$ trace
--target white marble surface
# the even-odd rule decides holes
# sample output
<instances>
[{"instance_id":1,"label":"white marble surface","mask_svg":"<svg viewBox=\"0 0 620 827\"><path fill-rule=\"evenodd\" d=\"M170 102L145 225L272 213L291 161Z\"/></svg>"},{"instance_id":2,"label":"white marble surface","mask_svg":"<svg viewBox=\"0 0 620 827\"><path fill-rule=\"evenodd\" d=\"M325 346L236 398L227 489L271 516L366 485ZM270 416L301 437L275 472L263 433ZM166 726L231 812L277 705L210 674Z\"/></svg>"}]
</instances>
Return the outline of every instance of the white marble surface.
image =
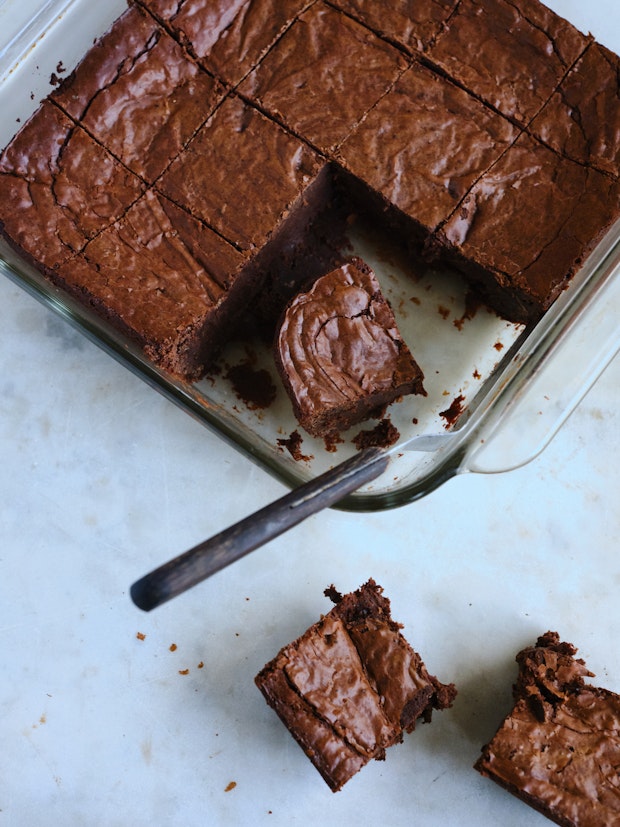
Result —
<instances>
[{"instance_id":1,"label":"white marble surface","mask_svg":"<svg viewBox=\"0 0 620 827\"><path fill-rule=\"evenodd\" d=\"M613 362L545 452L528 466L499 476L460 476L423 500L392 512L352 515L331 511L317 516L212 579L148 615L134 608L127 593L130 583L151 568L280 495L284 488L172 405L14 285L0 280L0 654L0 825L57 825L279 825L381 822L392 825L521 827L549 822L476 774L471 765L509 706L515 652L550 627L577 645L601 684L620 692L619 538L620 534L618 431L620 424L620 359ZM355 588L371 576L383 585L407 636L439 678L458 684L457 702L361 773L334 796L263 700L252 679L264 662L329 608L321 591L332 582L342 591Z\"/></svg>"}]
</instances>

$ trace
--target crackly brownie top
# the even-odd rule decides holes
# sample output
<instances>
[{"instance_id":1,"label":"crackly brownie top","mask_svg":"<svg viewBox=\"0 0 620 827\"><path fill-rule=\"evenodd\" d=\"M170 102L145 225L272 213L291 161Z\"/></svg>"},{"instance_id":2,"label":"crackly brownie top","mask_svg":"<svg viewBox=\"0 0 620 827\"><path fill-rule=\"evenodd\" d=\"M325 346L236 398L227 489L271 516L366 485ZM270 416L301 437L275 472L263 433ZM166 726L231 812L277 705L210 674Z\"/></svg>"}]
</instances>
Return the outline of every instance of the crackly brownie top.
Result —
<instances>
[{"instance_id":1,"label":"crackly brownie top","mask_svg":"<svg viewBox=\"0 0 620 827\"><path fill-rule=\"evenodd\" d=\"M338 601L332 610L289 649L285 649L285 671L299 692L321 717L326 718L341 730L343 737L357 749L372 754L400 739L403 728L412 731L418 718L423 715L428 718L432 709L441 709L451 705L456 693L452 684L445 685L429 674L421 658L407 643L390 614L390 603L375 581L371 580L359 589L341 598L332 587L327 593Z\"/></svg>"},{"instance_id":2,"label":"crackly brownie top","mask_svg":"<svg viewBox=\"0 0 620 827\"><path fill-rule=\"evenodd\" d=\"M176 41L139 7L133 6L125 12L87 54L75 70L51 96L71 117L78 119L89 132L132 170L150 182L154 181L165 169L208 116L223 95L223 87L193 62Z\"/></svg>"},{"instance_id":3,"label":"crackly brownie top","mask_svg":"<svg viewBox=\"0 0 620 827\"><path fill-rule=\"evenodd\" d=\"M455 13L449 20L428 53L431 60L474 94L493 106L504 115L524 125L530 121L553 92L564 75L584 51L589 40L567 21L536 0L461 0Z\"/></svg>"},{"instance_id":4,"label":"crackly brownie top","mask_svg":"<svg viewBox=\"0 0 620 827\"><path fill-rule=\"evenodd\" d=\"M546 305L558 294L597 238L601 227L605 227L618 212L620 192L617 182L595 170L562 158L556 153L523 134L497 163L470 191L443 229L444 236L468 257L495 272L506 286L519 287ZM544 220L533 220L533 216L544 217Z\"/></svg>"},{"instance_id":5,"label":"crackly brownie top","mask_svg":"<svg viewBox=\"0 0 620 827\"><path fill-rule=\"evenodd\" d=\"M345 166L355 175L365 181L404 213L431 231L447 218L471 186L517 137L518 132L512 124L486 107L450 82L415 62L342 146L339 153Z\"/></svg>"},{"instance_id":6,"label":"crackly brownie top","mask_svg":"<svg viewBox=\"0 0 620 827\"><path fill-rule=\"evenodd\" d=\"M142 4L156 15L182 42L186 44L207 69L231 84L237 84L258 62L261 57L298 14L311 4L312 0L195 0L191 3L184 0L139 0Z\"/></svg>"},{"instance_id":7,"label":"crackly brownie top","mask_svg":"<svg viewBox=\"0 0 620 827\"><path fill-rule=\"evenodd\" d=\"M383 596L381 587L370 580L359 589L342 597L332 585L325 593L337 604L328 614L280 652L256 677L256 683L333 790L339 790L368 760L384 758L386 748L401 740L403 729L411 731L420 717L429 721L432 709L442 709L451 705L456 694L455 686L442 684L429 674L420 658L401 635L400 626L391 619L389 600Z\"/></svg>"},{"instance_id":8,"label":"crackly brownie top","mask_svg":"<svg viewBox=\"0 0 620 827\"><path fill-rule=\"evenodd\" d=\"M302 135L321 150L327 151L337 146L388 89L407 65L401 53L362 25L322 3L317 3L296 20L260 64L239 87L240 92L256 101L271 114L278 118L297 134Z\"/></svg>"},{"instance_id":9,"label":"crackly brownie top","mask_svg":"<svg viewBox=\"0 0 620 827\"><path fill-rule=\"evenodd\" d=\"M413 53L423 50L433 41L443 23L447 20L458 4L458 0L384 0L380 4L374 0L334 0L334 5L363 22L372 29L388 39L393 41Z\"/></svg>"},{"instance_id":10,"label":"crackly brownie top","mask_svg":"<svg viewBox=\"0 0 620 827\"><path fill-rule=\"evenodd\" d=\"M588 164L617 177L620 173L620 61L618 56L599 44L592 44L561 84L548 103L531 125L530 131L553 148L580 163Z\"/></svg>"},{"instance_id":11,"label":"crackly brownie top","mask_svg":"<svg viewBox=\"0 0 620 827\"><path fill-rule=\"evenodd\" d=\"M234 282L235 273L244 262L244 256L214 232L210 231L164 197L149 190L118 222L91 241L85 248L83 254L59 268L59 275L75 286L93 295L122 323L130 325L148 346L157 341L165 351L168 344L179 339L196 324L200 324ZM168 367L175 372L179 372L172 363Z\"/></svg>"},{"instance_id":12,"label":"crackly brownie top","mask_svg":"<svg viewBox=\"0 0 620 827\"><path fill-rule=\"evenodd\" d=\"M561 642L556 632L549 632L539 638L535 646L523 650L517 657L520 670L515 689L515 705L475 766L481 773L489 776L565 827L617 827L620 823L620 787L618 783L618 767L620 763L620 695L585 684L584 677L592 676L581 659L574 658L575 648L570 644Z\"/></svg>"},{"instance_id":13,"label":"crackly brownie top","mask_svg":"<svg viewBox=\"0 0 620 827\"><path fill-rule=\"evenodd\" d=\"M48 267L55 267L83 248L87 241L120 217L142 192L142 183L54 105L45 101L0 157L0 202L12 206L1 215L5 233L31 256Z\"/></svg>"},{"instance_id":14,"label":"crackly brownie top","mask_svg":"<svg viewBox=\"0 0 620 827\"><path fill-rule=\"evenodd\" d=\"M302 422L312 432L314 418L327 411L351 404L370 396L391 391L399 393L421 391L422 374L398 331L392 310L382 296L379 285L372 271L360 260L354 259L337 270L318 278L309 290L294 297L284 312L277 335L276 354L282 375Z\"/></svg>"},{"instance_id":15,"label":"crackly brownie top","mask_svg":"<svg viewBox=\"0 0 620 827\"><path fill-rule=\"evenodd\" d=\"M281 218L316 175L320 166L313 152L302 142L238 98L228 98L216 111L170 167L159 183L160 190L211 227L240 249L261 248L276 228Z\"/></svg>"}]
</instances>

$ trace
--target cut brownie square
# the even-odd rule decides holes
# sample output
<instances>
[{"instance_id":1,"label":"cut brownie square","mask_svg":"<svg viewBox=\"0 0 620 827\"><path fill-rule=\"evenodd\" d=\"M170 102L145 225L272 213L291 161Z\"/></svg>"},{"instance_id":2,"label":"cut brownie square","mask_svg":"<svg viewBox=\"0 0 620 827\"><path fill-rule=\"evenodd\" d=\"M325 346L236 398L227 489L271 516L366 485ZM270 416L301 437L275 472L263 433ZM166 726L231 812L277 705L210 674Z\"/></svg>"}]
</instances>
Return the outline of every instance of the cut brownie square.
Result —
<instances>
[{"instance_id":1,"label":"cut brownie square","mask_svg":"<svg viewBox=\"0 0 620 827\"><path fill-rule=\"evenodd\" d=\"M403 56L396 50L362 25L322 3L317 3L297 19L258 66L239 87L240 93L253 100L297 134L301 135L323 151L329 151L341 143L363 116L389 88L406 66Z\"/></svg>"},{"instance_id":2,"label":"cut brownie square","mask_svg":"<svg viewBox=\"0 0 620 827\"><path fill-rule=\"evenodd\" d=\"M101 143L132 170L151 183L160 175L209 115L223 96L223 87L197 66L178 44L141 7L133 6L115 21L112 27L90 50L75 70L50 97L71 117L76 119Z\"/></svg>"},{"instance_id":3,"label":"cut brownie square","mask_svg":"<svg viewBox=\"0 0 620 827\"><path fill-rule=\"evenodd\" d=\"M240 249L261 249L323 165L306 145L236 97L231 97L225 101L171 166L157 185L163 193L213 228Z\"/></svg>"},{"instance_id":4,"label":"cut brownie square","mask_svg":"<svg viewBox=\"0 0 620 827\"><path fill-rule=\"evenodd\" d=\"M332 4L354 17L385 38L403 47L410 53L422 52L434 39L443 23L448 19L460 0L385 0L381 3L371 0L332 0Z\"/></svg>"},{"instance_id":5,"label":"cut brownie square","mask_svg":"<svg viewBox=\"0 0 620 827\"><path fill-rule=\"evenodd\" d=\"M310 435L326 437L349 428L403 395L413 393L424 394L423 374L398 330L394 315L371 268L359 259L355 258L336 270L318 278L309 290L296 295L286 308L280 323L275 342L275 361L299 422Z\"/></svg>"},{"instance_id":6,"label":"cut brownie square","mask_svg":"<svg viewBox=\"0 0 620 827\"><path fill-rule=\"evenodd\" d=\"M531 124L530 132L557 151L578 162L595 167L616 177L620 176L620 61L618 57L600 44L592 44L561 84L547 104Z\"/></svg>"},{"instance_id":7,"label":"cut brownie square","mask_svg":"<svg viewBox=\"0 0 620 827\"><path fill-rule=\"evenodd\" d=\"M55 270L55 281L85 304L90 306L140 345L155 364L180 377L191 380L200 376L214 355L224 334L228 334L238 314L255 290L253 271L246 258L220 236L206 228L163 196L149 190L117 223L100 234L87 245L82 253Z\"/></svg>"},{"instance_id":8,"label":"cut brownie square","mask_svg":"<svg viewBox=\"0 0 620 827\"><path fill-rule=\"evenodd\" d=\"M53 104L45 101L0 156L0 202L9 208L3 209L1 222L2 234L13 247L43 271L58 266L84 247L87 241L118 219L143 192L143 183Z\"/></svg>"},{"instance_id":9,"label":"cut brownie square","mask_svg":"<svg viewBox=\"0 0 620 827\"><path fill-rule=\"evenodd\" d=\"M236 85L257 63L284 30L314 0L182 0L138 0L161 20L199 60L203 66L232 85Z\"/></svg>"},{"instance_id":10,"label":"cut brownie square","mask_svg":"<svg viewBox=\"0 0 620 827\"><path fill-rule=\"evenodd\" d=\"M516 139L518 132L510 122L490 110L452 83L415 62L401 77L340 148L339 159L346 169L369 188L368 203L380 197L380 208L390 204L411 222L406 231L410 238L414 226L421 241L447 218L472 185Z\"/></svg>"},{"instance_id":11,"label":"cut brownie square","mask_svg":"<svg viewBox=\"0 0 620 827\"><path fill-rule=\"evenodd\" d=\"M505 115L521 125L527 125L551 95L567 72L584 51L590 40L567 21L536 0L461 0L455 13L449 20L428 53L430 59L457 82Z\"/></svg>"},{"instance_id":12,"label":"cut brownie square","mask_svg":"<svg viewBox=\"0 0 620 827\"><path fill-rule=\"evenodd\" d=\"M574 658L577 650L569 643L561 642L557 632L548 632L538 639L535 646L526 648L518 654L519 676L514 688L514 707L504 720L490 743L483 747L482 754L475 766L481 774L490 778L562 827L618 827L620 823L620 696L610 691L585 684L584 677L593 677L582 660Z\"/></svg>"},{"instance_id":13,"label":"cut brownie square","mask_svg":"<svg viewBox=\"0 0 620 827\"><path fill-rule=\"evenodd\" d=\"M331 611L295 641L284 648L256 677L256 683L270 706L274 709L334 793L372 759L382 760L388 747L403 740L403 731L412 732L418 720L430 721L433 709L444 709L452 705L457 692L452 684L443 684L428 672L420 657L410 646L400 632L401 626L391 619L389 600L383 596L383 590L371 579L358 590L343 597L332 586L324 592L337 604Z\"/></svg>"},{"instance_id":14,"label":"cut brownie square","mask_svg":"<svg viewBox=\"0 0 620 827\"><path fill-rule=\"evenodd\" d=\"M567 285L570 279L616 216L620 205L620 189L617 182L597 171L563 158L523 133L498 162L475 185L438 235L443 245L442 251L480 286L489 303L507 318L521 323L537 319Z\"/></svg>"}]
</instances>

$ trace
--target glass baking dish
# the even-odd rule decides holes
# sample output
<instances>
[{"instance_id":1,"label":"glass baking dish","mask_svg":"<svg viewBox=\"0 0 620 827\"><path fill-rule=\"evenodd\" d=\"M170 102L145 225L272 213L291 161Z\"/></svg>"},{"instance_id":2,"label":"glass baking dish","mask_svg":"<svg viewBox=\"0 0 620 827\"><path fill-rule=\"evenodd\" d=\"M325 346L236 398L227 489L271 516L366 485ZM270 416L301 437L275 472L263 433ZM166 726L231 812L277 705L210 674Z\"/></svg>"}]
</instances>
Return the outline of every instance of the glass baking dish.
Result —
<instances>
[{"instance_id":1,"label":"glass baking dish","mask_svg":"<svg viewBox=\"0 0 620 827\"><path fill-rule=\"evenodd\" d=\"M530 460L541 451L620 348L620 222L610 230L567 289L538 323L528 328L507 322L481 307L469 318L466 286L458 274L445 270L416 270L375 232L352 228L351 246L373 267L394 310L401 332L425 373L426 397L409 397L390 406L386 414L401 436L388 450L391 461L384 475L343 500L339 507L354 510L376 510L402 505L426 494L457 473L508 471ZM269 347L261 342L232 343L222 354L216 369L198 383L180 382L158 369L134 345L99 318L58 290L0 241L0 270L125 364L132 371L291 488L303 484L356 453L354 435L377 425L371 420L343 435L342 442L329 446L304 434L294 419L289 401L279 382ZM60 76L72 69L93 42L126 7L122 0L97 5L81 0L0 1L0 105L4 116L0 125L0 145L4 147ZM554 9L616 51L620 50L620 20L614 25L605 13L603 0L579 9L579 20L558 0ZM234 378L239 372L272 388L275 398L267 407L251 401ZM286 442L295 431L303 437L296 453L288 450Z\"/></svg>"}]
</instances>

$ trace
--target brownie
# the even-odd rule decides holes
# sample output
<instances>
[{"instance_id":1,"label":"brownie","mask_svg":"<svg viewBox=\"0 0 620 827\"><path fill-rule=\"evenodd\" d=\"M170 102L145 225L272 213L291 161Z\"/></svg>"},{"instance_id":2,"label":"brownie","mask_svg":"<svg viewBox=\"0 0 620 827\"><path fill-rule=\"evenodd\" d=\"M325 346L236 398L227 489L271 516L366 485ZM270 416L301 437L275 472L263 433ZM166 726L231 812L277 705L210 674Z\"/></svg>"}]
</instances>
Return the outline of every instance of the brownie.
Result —
<instances>
[{"instance_id":1,"label":"brownie","mask_svg":"<svg viewBox=\"0 0 620 827\"><path fill-rule=\"evenodd\" d=\"M151 183L161 174L205 120L223 96L223 87L196 65L178 44L152 18L137 6L132 6L119 18L51 97L69 116L78 120L93 136L133 171Z\"/></svg>"},{"instance_id":2,"label":"brownie","mask_svg":"<svg viewBox=\"0 0 620 827\"><path fill-rule=\"evenodd\" d=\"M447 21L460 0L385 0L379 4L374 0L332 0L332 4L348 14L354 17L385 38L404 48L410 53L415 54L424 50L433 42L442 25Z\"/></svg>"},{"instance_id":3,"label":"brownie","mask_svg":"<svg viewBox=\"0 0 620 827\"><path fill-rule=\"evenodd\" d=\"M481 288L488 301L507 318L520 322L536 320L567 285L571 277L618 214L620 195L618 182L592 168L562 158L556 153L524 134L474 186L438 234L441 254L460 266Z\"/></svg>"},{"instance_id":4,"label":"brownie","mask_svg":"<svg viewBox=\"0 0 620 827\"><path fill-rule=\"evenodd\" d=\"M54 105L47 100L23 127L0 156L0 203L6 207L1 209L0 224L3 237L29 260L44 270L56 267L84 247L88 240L114 222L139 196L143 189L142 183Z\"/></svg>"},{"instance_id":5,"label":"brownie","mask_svg":"<svg viewBox=\"0 0 620 827\"><path fill-rule=\"evenodd\" d=\"M307 292L299 292L285 310L278 329L275 345L275 361L299 422L310 435L325 437L349 428L403 395L414 393L424 394L423 374L398 330L394 315L371 268L357 257L340 268L318 278Z\"/></svg>"},{"instance_id":6,"label":"brownie","mask_svg":"<svg viewBox=\"0 0 620 827\"><path fill-rule=\"evenodd\" d=\"M560 85L550 100L530 126L531 133L559 152L576 161L596 168L617 178L620 174L620 59L600 44L592 44Z\"/></svg>"},{"instance_id":7,"label":"brownie","mask_svg":"<svg viewBox=\"0 0 620 827\"><path fill-rule=\"evenodd\" d=\"M212 359L223 337L229 335L235 314L251 294L255 275L245 256L214 232L209 230L163 196L149 190L121 219L87 244L82 253L57 268L54 274L54 281L84 303L92 307L142 347L155 364L173 374L186 378L198 378Z\"/></svg>"},{"instance_id":8,"label":"brownie","mask_svg":"<svg viewBox=\"0 0 620 827\"><path fill-rule=\"evenodd\" d=\"M228 98L196 135L163 176L158 186L163 193L209 225L241 250L257 250L264 246L279 224L320 170L322 163L306 145L238 98Z\"/></svg>"},{"instance_id":9,"label":"brownie","mask_svg":"<svg viewBox=\"0 0 620 827\"><path fill-rule=\"evenodd\" d=\"M429 60L471 92L520 125L527 125L547 101L566 73L585 50L590 39L537 0L461 0L454 15L450 17L436 41L428 50Z\"/></svg>"},{"instance_id":10,"label":"brownie","mask_svg":"<svg viewBox=\"0 0 620 827\"><path fill-rule=\"evenodd\" d=\"M345 210L365 212L412 255L458 266L494 309L513 321L532 322L549 306L618 213L617 168L617 59L536 0L424 0L375 4L362 0L234 0L141 0L131 4L5 150L0 161L0 217L2 234L23 257L57 282L72 283L66 265L84 274L84 287L73 291L140 340L160 365L194 378L225 333L234 314L248 332L262 318L271 326L286 301L306 283L343 264L335 243ZM200 229L210 250L218 237L232 264L223 293L215 302L218 310L188 315L189 345L170 333L181 323L173 306L146 296L133 245L118 241L138 213L156 202L191 226L194 242ZM130 250L126 273L136 279L136 290L115 291L108 308L104 299L117 274L94 290L96 279L124 249ZM126 321L138 317L136 295L161 314L161 343ZM177 231L174 227L154 240L154 249ZM163 281L171 278L166 257L161 262ZM192 280L203 303L205 288Z\"/></svg>"},{"instance_id":11,"label":"brownie","mask_svg":"<svg viewBox=\"0 0 620 827\"><path fill-rule=\"evenodd\" d=\"M562 827L617 827L620 823L620 788L618 784L618 767L620 763L620 696L608 690L586 684L583 677L593 677L582 660L574 657L577 651L572 644L561 642L557 632L548 632L537 640L537 644L518 653L519 675L514 688L514 706L474 766L482 775L487 776Z\"/></svg>"},{"instance_id":12,"label":"brownie","mask_svg":"<svg viewBox=\"0 0 620 827\"><path fill-rule=\"evenodd\" d=\"M360 24L319 1L298 18L239 88L240 93L251 99L297 134L301 135L321 150L328 151L336 147L389 88L407 64L400 53Z\"/></svg>"},{"instance_id":13,"label":"brownie","mask_svg":"<svg viewBox=\"0 0 620 827\"><path fill-rule=\"evenodd\" d=\"M291 22L314 0L224 0L138 0L154 14L189 48L207 70L220 77L230 84L235 85L253 68Z\"/></svg>"},{"instance_id":14,"label":"brownie","mask_svg":"<svg viewBox=\"0 0 620 827\"><path fill-rule=\"evenodd\" d=\"M267 702L277 713L333 792L340 790L345 783L372 759L383 760L387 748L403 740L403 732L412 732L419 720L430 721L433 709L444 709L452 705L457 692L452 684L443 684L428 672L419 655L411 648L400 631L402 627L391 618L390 603L379 586L371 579L358 590L343 597L332 586L325 592L337 605L296 640L284 648L260 671L255 680Z\"/></svg>"},{"instance_id":15,"label":"brownie","mask_svg":"<svg viewBox=\"0 0 620 827\"><path fill-rule=\"evenodd\" d=\"M395 207L406 217L410 225L402 234L414 232L421 241L449 216L468 190L516 138L518 133L512 124L484 106L461 89L418 63L414 63L343 144L338 154L341 163L356 179L364 182L370 191L364 199L370 202L380 196L380 210L388 205Z\"/></svg>"}]
</instances>

